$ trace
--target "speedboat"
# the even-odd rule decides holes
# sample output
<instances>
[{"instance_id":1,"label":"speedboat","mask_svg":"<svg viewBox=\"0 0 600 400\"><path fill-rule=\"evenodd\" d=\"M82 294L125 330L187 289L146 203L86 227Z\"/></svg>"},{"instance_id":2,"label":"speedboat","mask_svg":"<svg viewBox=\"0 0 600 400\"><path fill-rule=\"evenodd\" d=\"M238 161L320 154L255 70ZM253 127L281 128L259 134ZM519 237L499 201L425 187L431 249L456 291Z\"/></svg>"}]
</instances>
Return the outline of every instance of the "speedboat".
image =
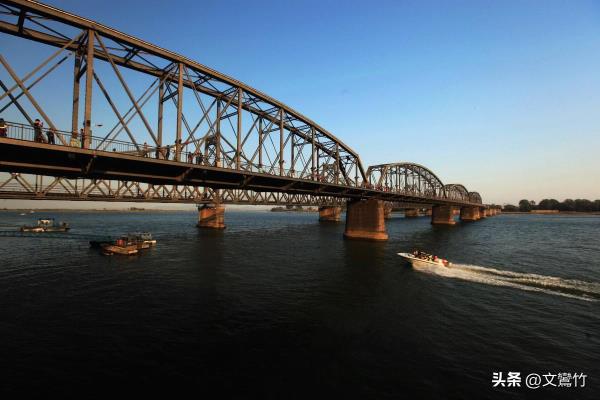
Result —
<instances>
[{"instance_id":1,"label":"speedboat","mask_svg":"<svg viewBox=\"0 0 600 400\"><path fill-rule=\"evenodd\" d=\"M410 265L417 266L434 265L438 266L447 267L451 266L451 263L447 260L440 258L436 256L419 251L414 253L397 253L397 254L412 264Z\"/></svg>"}]
</instances>

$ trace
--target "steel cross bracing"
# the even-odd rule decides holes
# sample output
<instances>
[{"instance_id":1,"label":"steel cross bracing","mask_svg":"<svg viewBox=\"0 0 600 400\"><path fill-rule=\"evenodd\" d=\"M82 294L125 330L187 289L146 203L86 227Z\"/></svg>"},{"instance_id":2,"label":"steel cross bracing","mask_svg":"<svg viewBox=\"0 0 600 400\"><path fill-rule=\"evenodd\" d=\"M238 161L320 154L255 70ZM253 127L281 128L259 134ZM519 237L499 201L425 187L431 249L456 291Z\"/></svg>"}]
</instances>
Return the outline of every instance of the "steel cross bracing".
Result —
<instances>
[{"instance_id":1,"label":"steel cross bracing","mask_svg":"<svg viewBox=\"0 0 600 400\"><path fill-rule=\"evenodd\" d=\"M231 199L241 198L241 193L279 193L273 196L283 202L292 201L290 196L309 196L326 199L367 198L428 204L449 204L458 205L481 204L481 196L471 196L462 185L444 186L438 178L426 168L415 164L403 163L374 166L365 171L356 152L316 123L276 100L245 84L182 56L95 22L37 2L22 0L0 0L0 31L27 41L41 43L55 49L36 66L25 73L19 73L3 50L0 59L5 72L0 81L0 117L8 110L16 111L24 122L8 122L6 138L0 137L0 171L55 176L62 183L76 179L92 181L123 188L136 181L136 192L149 193L147 187L171 187L167 192L174 193L185 187L183 198L199 199L196 194L216 193L211 199L217 201L228 192ZM71 82L66 96L54 99L53 104L45 104L35 92L36 88L66 69L71 58L73 67L66 70ZM103 136L93 133L95 116L112 114L116 121ZM35 118L40 118L54 135L56 144L49 144L32 129ZM55 104L68 106L71 118L69 129L60 129L56 122L65 111ZM0 189L0 198L13 196ZM294 204L316 204L297 199Z\"/></svg>"},{"instance_id":2,"label":"steel cross bracing","mask_svg":"<svg viewBox=\"0 0 600 400\"><path fill-rule=\"evenodd\" d=\"M279 192L255 192L250 190L236 189L226 189L218 190L203 187L179 185L155 185L138 182L85 179L73 179L16 173L0 174L0 197L7 199L48 200L131 202L182 203L201 204L211 204L217 202L224 204L257 205L276 205L329 206L342 205L344 199L335 197L316 196L305 194L294 194Z\"/></svg>"}]
</instances>

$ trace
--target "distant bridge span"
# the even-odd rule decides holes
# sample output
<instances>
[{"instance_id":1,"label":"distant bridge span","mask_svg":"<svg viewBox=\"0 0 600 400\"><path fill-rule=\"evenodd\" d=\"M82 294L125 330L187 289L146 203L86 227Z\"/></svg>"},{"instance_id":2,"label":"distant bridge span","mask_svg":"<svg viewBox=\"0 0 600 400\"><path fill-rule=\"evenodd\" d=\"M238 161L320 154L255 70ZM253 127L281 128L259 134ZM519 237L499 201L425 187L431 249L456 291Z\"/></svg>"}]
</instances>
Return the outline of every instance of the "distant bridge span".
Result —
<instances>
[{"instance_id":1,"label":"distant bridge span","mask_svg":"<svg viewBox=\"0 0 600 400\"><path fill-rule=\"evenodd\" d=\"M428 168L412 163L381 164L364 169L358 154L335 136L307 117L252 87L180 55L85 18L36 2L24 0L0 0L0 30L3 34L56 49L37 66L33 66L25 73L18 73L3 52L0 61L11 83L0 80L0 114L10 108L13 113L0 142L0 171L10 173L0 185L0 198L56 198L56 188L72 186L62 198L88 200L167 201L171 198L199 203L213 202L217 206L201 210L216 228L222 224L220 203L253 198L255 204L272 204L314 202L333 207L340 201L350 200L346 233L348 237L382 238L387 235L370 235L371 231L386 231L379 221L386 202L433 206L433 223L450 223L449 215L454 207L478 212L486 208L478 194L472 194L461 184L446 185ZM36 87L56 77L68 83L54 92L52 104L44 104L35 94ZM16 182L24 188L33 183L21 174L54 177L50 187L40 190L11 190ZM116 121L103 136L92 132L94 116L112 114ZM71 111L69 128L61 120L66 104ZM87 193L76 183L85 181L93 189ZM35 128L35 115L45 123L43 130ZM54 134L54 144L46 138L47 130ZM72 69L64 62L72 57ZM119 187L116 193L106 187ZM363 221L352 227L354 219Z\"/></svg>"}]
</instances>

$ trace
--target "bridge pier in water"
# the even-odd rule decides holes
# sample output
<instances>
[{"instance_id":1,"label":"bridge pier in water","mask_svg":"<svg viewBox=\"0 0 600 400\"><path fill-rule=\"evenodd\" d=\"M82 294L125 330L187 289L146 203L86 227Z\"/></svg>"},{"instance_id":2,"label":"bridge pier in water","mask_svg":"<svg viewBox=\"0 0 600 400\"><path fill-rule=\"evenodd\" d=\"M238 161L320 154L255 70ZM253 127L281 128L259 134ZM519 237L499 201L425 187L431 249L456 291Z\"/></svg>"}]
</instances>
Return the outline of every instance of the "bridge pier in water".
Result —
<instances>
[{"instance_id":1,"label":"bridge pier in water","mask_svg":"<svg viewBox=\"0 0 600 400\"><path fill-rule=\"evenodd\" d=\"M476 221L480 219L480 214L479 207L461 207L460 212L460 219L463 221Z\"/></svg>"},{"instance_id":2,"label":"bridge pier in water","mask_svg":"<svg viewBox=\"0 0 600 400\"><path fill-rule=\"evenodd\" d=\"M346 222L344 238L380 241L388 240L388 235L385 226L385 209L384 202L380 200L370 199L368 200L357 200L347 201Z\"/></svg>"},{"instance_id":3,"label":"bridge pier in water","mask_svg":"<svg viewBox=\"0 0 600 400\"><path fill-rule=\"evenodd\" d=\"M341 206L319 206L319 221L326 222L339 222L341 218Z\"/></svg>"},{"instance_id":4,"label":"bridge pier in water","mask_svg":"<svg viewBox=\"0 0 600 400\"><path fill-rule=\"evenodd\" d=\"M404 214L405 212L405 218L410 218L419 217L419 209L415 208L410 208L412 209L405 209Z\"/></svg>"},{"instance_id":5,"label":"bridge pier in water","mask_svg":"<svg viewBox=\"0 0 600 400\"><path fill-rule=\"evenodd\" d=\"M454 207L446 205L434 205L432 208L432 215L431 224L436 225L453 225L456 223L454 219Z\"/></svg>"},{"instance_id":6,"label":"bridge pier in water","mask_svg":"<svg viewBox=\"0 0 600 400\"><path fill-rule=\"evenodd\" d=\"M487 218L489 216L488 211L487 209L483 208L481 208L480 211L480 219Z\"/></svg>"},{"instance_id":7,"label":"bridge pier in water","mask_svg":"<svg viewBox=\"0 0 600 400\"><path fill-rule=\"evenodd\" d=\"M211 205L203 205L198 207L198 222L197 226L200 228L217 229L223 229L226 227L224 223L224 217L225 207L220 204L213 204Z\"/></svg>"}]
</instances>

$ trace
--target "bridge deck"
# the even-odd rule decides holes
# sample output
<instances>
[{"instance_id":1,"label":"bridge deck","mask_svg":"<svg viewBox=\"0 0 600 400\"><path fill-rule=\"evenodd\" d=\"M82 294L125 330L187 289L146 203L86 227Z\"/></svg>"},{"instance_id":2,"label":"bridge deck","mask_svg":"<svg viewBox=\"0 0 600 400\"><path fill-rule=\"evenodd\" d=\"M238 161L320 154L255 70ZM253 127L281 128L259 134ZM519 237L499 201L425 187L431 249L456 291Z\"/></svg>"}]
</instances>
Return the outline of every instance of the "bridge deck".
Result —
<instances>
[{"instance_id":1,"label":"bridge deck","mask_svg":"<svg viewBox=\"0 0 600 400\"><path fill-rule=\"evenodd\" d=\"M182 185L207 187L217 189L244 189L259 192L279 192L348 198L375 198L392 202L406 202L424 204L473 205L474 204L449 199L429 198L402 193L359 187L353 187L312 180L204 165L168 160L150 158L137 155L48 144L8 138L0 138L0 171L17 172L74 178L105 179L142 182L160 185Z\"/></svg>"}]
</instances>

